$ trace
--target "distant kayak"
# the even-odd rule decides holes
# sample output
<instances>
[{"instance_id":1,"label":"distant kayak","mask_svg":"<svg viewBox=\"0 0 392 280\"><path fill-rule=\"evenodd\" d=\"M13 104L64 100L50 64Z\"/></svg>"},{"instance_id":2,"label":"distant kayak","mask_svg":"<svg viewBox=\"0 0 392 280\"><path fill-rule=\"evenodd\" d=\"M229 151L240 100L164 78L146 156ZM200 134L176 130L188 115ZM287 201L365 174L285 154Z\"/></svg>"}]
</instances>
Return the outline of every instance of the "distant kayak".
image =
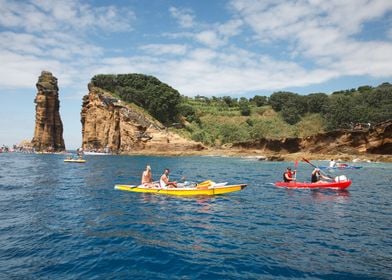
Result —
<instances>
[{"instance_id":1,"label":"distant kayak","mask_svg":"<svg viewBox=\"0 0 392 280\"><path fill-rule=\"evenodd\" d=\"M344 164L340 164L342 165L338 165L333 167L325 166L327 167L319 167L320 169L333 170L337 170L354 169L359 169L363 167L361 166L356 166Z\"/></svg>"},{"instance_id":2,"label":"distant kayak","mask_svg":"<svg viewBox=\"0 0 392 280\"><path fill-rule=\"evenodd\" d=\"M73 163L84 163L87 161L84 159L65 159L64 162Z\"/></svg>"},{"instance_id":3,"label":"distant kayak","mask_svg":"<svg viewBox=\"0 0 392 280\"><path fill-rule=\"evenodd\" d=\"M278 187L293 188L299 188L320 189L340 189L340 190L348 188L351 184L352 180L343 180L345 181L324 182L318 183L304 182L277 182L274 184Z\"/></svg>"},{"instance_id":4,"label":"distant kayak","mask_svg":"<svg viewBox=\"0 0 392 280\"><path fill-rule=\"evenodd\" d=\"M181 196L186 196L209 195L217 195L229 193L239 191L243 189L247 186L246 184L230 185L225 185L228 183L215 183L211 181L208 183L202 183L195 186L187 187L167 188L163 188L156 186L151 187L147 187L142 185L115 185L114 189L118 190L134 192L149 193L163 194Z\"/></svg>"},{"instance_id":5,"label":"distant kayak","mask_svg":"<svg viewBox=\"0 0 392 280\"><path fill-rule=\"evenodd\" d=\"M111 153L101 152L92 152L84 151L83 154L86 155L111 155Z\"/></svg>"}]
</instances>

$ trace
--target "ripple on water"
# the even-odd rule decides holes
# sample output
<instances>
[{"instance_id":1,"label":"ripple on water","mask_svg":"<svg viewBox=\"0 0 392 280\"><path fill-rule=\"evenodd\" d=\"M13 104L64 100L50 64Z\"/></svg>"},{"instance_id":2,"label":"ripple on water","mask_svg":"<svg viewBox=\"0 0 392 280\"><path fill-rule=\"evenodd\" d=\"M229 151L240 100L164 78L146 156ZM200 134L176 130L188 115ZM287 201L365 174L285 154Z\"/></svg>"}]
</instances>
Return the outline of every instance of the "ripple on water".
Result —
<instances>
[{"instance_id":1,"label":"ripple on water","mask_svg":"<svg viewBox=\"0 0 392 280\"><path fill-rule=\"evenodd\" d=\"M354 179L353 184L348 191L288 190L274 187L273 182L280 179L282 170L290 163L269 162L217 157L89 157L85 165L64 164L62 155L0 155L0 279L19 279L28 276L34 279L127 279L288 279L391 279L392 232L391 215L391 182L383 175L390 174L392 164L365 164L361 170L353 170L346 174ZM185 175L190 182L211 179L218 182L247 183L248 187L241 192L215 197L178 197L120 192L112 189L114 184L137 182L146 164L152 164L154 179L166 167L171 168L174 180ZM305 180L312 168L300 163L298 176Z\"/></svg>"}]
</instances>

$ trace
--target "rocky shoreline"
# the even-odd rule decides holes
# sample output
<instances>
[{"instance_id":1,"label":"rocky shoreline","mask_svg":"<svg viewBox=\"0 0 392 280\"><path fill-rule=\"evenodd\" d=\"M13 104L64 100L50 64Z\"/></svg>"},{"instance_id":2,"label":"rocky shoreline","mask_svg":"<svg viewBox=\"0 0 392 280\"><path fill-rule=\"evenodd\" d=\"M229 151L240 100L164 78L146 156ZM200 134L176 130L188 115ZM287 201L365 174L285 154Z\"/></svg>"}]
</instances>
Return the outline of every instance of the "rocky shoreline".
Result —
<instances>
[{"instance_id":1,"label":"rocky shoreline","mask_svg":"<svg viewBox=\"0 0 392 280\"><path fill-rule=\"evenodd\" d=\"M346 162L392 162L392 155L370 154L347 154L341 153L331 154L311 153L307 152L285 153L279 153L263 152L259 150L229 149L206 149L201 151L156 151L148 150L120 153L123 155L133 155L156 156L165 156L169 157L176 156L206 156L229 157L237 157L252 158L256 160L281 161L299 161L303 158L310 160L328 160L333 159Z\"/></svg>"}]
</instances>

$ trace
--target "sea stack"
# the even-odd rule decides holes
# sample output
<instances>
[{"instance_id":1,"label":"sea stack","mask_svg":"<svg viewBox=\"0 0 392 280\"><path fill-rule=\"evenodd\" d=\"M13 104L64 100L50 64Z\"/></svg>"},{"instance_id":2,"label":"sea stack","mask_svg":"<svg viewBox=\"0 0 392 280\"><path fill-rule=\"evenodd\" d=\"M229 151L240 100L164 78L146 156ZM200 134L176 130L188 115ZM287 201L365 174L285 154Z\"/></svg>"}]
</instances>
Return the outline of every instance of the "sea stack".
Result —
<instances>
[{"instance_id":1,"label":"sea stack","mask_svg":"<svg viewBox=\"0 0 392 280\"><path fill-rule=\"evenodd\" d=\"M65 150L65 146L63 136L63 127L59 111L60 105L58 94L58 89L57 78L53 76L51 72L43 71L40 76L36 85L38 91L34 101L36 104L36 116L34 137L32 141L33 146L36 151L51 152L60 152Z\"/></svg>"}]
</instances>

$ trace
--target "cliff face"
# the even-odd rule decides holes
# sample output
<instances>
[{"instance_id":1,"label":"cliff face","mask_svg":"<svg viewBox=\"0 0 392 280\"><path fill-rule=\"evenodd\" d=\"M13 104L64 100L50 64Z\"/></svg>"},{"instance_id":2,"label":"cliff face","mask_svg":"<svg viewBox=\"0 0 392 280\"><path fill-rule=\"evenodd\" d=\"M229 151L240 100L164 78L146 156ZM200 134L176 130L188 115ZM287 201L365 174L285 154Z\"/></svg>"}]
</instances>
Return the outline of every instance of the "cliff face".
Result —
<instances>
[{"instance_id":1,"label":"cliff face","mask_svg":"<svg viewBox=\"0 0 392 280\"><path fill-rule=\"evenodd\" d=\"M261 139L257 141L238 143L234 145L236 148L251 149L260 149L264 151L279 152L288 153L305 152L323 154L335 154L339 153L354 154L358 154L365 153L391 155L392 153L392 121L386 121L388 122L381 123L369 129L359 130L337 130L326 133L322 133L305 138L289 138L278 140Z\"/></svg>"},{"instance_id":2,"label":"cliff face","mask_svg":"<svg viewBox=\"0 0 392 280\"><path fill-rule=\"evenodd\" d=\"M188 140L168 131L165 127L156 120L142 112L140 108L128 105L100 89L89 84L89 91L88 95L84 96L81 113L82 133L82 148L85 150L90 150L100 151L109 150L113 153L136 153L151 152L164 154L167 151L187 152L192 151L199 151L205 148L199 143Z\"/></svg>"},{"instance_id":3,"label":"cliff face","mask_svg":"<svg viewBox=\"0 0 392 280\"><path fill-rule=\"evenodd\" d=\"M65 146L63 136L63 127L59 112L60 104L58 96L58 90L57 79L49 72L43 70L36 85L38 91L34 101L36 104L36 116L34 136L32 143L36 151L60 152L65 150Z\"/></svg>"}]
</instances>

